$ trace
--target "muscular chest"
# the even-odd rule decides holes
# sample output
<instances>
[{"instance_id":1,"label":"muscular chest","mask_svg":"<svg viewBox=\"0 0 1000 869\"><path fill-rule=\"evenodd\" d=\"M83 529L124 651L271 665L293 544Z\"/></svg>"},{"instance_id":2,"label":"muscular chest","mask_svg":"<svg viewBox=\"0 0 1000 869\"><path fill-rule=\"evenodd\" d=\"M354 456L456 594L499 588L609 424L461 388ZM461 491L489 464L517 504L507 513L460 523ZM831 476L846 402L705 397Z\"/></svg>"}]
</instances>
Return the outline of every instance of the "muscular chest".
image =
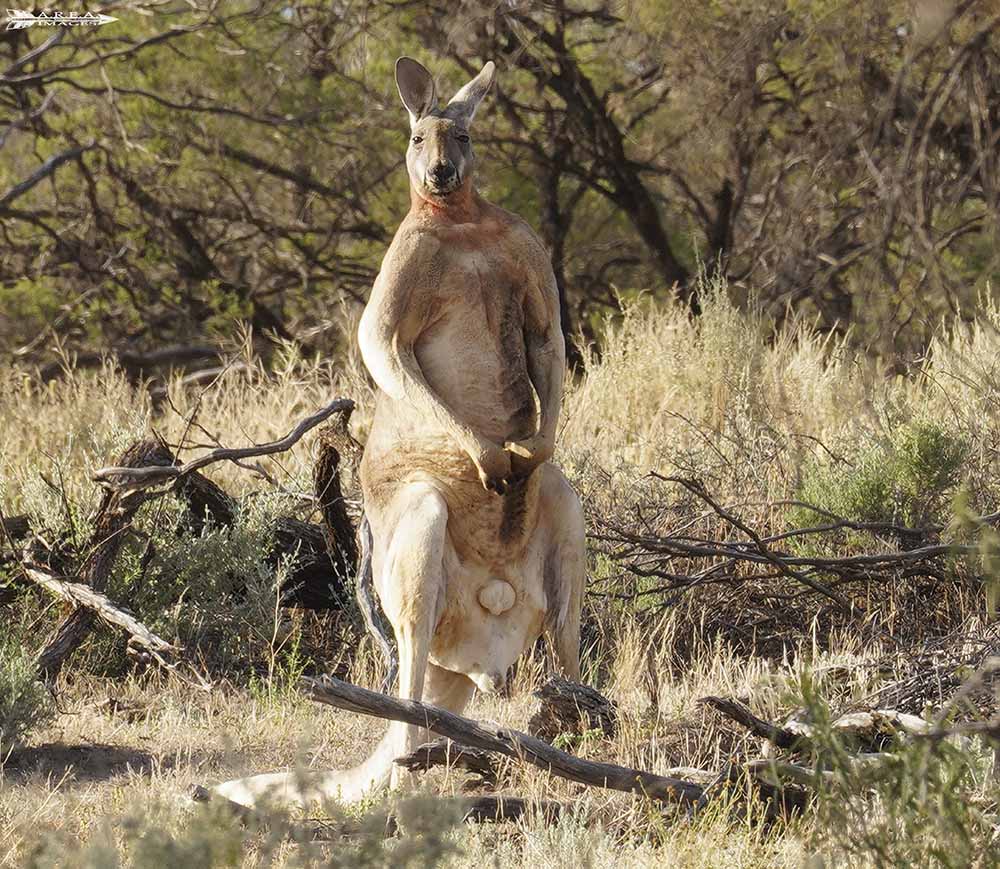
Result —
<instances>
[{"instance_id":1,"label":"muscular chest","mask_svg":"<svg viewBox=\"0 0 1000 869\"><path fill-rule=\"evenodd\" d=\"M478 335L492 345L507 345L514 337L523 335L525 295L526 291L524 270L503 248L491 249L460 249L447 252L440 280L431 290L436 315L429 327L450 330L454 328L468 329L471 335Z\"/></svg>"}]
</instances>

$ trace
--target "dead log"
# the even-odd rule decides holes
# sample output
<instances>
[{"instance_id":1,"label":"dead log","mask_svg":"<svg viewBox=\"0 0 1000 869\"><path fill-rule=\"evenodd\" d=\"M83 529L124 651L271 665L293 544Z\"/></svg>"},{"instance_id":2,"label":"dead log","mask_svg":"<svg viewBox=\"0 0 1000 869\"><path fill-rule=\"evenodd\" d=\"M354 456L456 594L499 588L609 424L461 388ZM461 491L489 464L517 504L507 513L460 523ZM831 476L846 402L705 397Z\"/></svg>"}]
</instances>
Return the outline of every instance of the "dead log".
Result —
<instances>
[{"instance_id":1,"label":"dead log","mask_svg":"<svg viewBox=\"0 0 1000 869\"><path fill-rule=\"evenodd\" d=\"M437 766L462 769L479 776L478 784L486 786L496 786L499 776L499 768L496 757L489 752L473 748L442 738L419 746L409 754L394 760L395 764L403 767L411 772L427 771Z\"/></svg>"},{"instance_id":2,"label":"dead log","mask_svg":"<svg viewBox=\"0 0 1000 869\"><path fill-rule=\"evenodd\" d=\"M548 743L523 732L465 718L443 709L416 701L394 698L326 676L320 679L304 677L300 680L301 687L312 699L338 708L427 728L440 735L472 747L501 754L536 766L554 775L587 785L641 794L662 802L692 806L697 804L704 791L701 785L615 764L584 760L557 749Z\"/></svg>"},{"instance_id":3,"label":"dead log","mask_svg":"<svg viewBox=\"0 0 1000 869\"><path fill-rule=\"evenodd\" d=\"M540 700L540 706L528 722L528 733L550 742L563 733L581 733L587 730L599 729L606 737L611 738L615 735L617 724L617 708L614 703L589 686L554 677L532 694Z\"/></svg>"},{"instance_id":4,"label":"dead log","mask_svg":"<svg viewBox=\"0 0 1000 869\"><path fill-rule=\"evenodd\" d=\"M128 529L137 510L146 499L146 494L127 487L105 490L94 523L94 529L87 546L88 554L77 574L78 582L99 592L103 591ZM37 658L37 670L44 681L51 682L56 678L67 656L75 650L91 631L95 617L93 611L85 608L77 608L62 621ZM174 458L163 445L155 441L142 441L126 449L117 463L120 467L131 469L169 466Z\"/></svg>"}]
</instances>

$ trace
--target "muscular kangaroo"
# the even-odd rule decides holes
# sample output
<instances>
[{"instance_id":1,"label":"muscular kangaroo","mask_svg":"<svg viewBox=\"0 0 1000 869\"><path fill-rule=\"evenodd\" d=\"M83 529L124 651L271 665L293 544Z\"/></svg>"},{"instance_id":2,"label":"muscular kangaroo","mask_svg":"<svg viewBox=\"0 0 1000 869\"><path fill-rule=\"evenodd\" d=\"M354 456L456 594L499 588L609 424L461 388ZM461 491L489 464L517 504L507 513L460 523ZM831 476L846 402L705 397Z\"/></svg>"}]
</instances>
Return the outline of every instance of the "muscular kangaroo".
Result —
<instances>
[{"instance_id":1,"label":"muscular kangaroo","mask_svg":"<svg viewBox=\"0 0 1000 869\"><path fill-rule=\"evenodd\" d=\"M462 712L476 687L487 692L501 688L511 665L545 630L559 667L570 678L579 678L580 615L585 581L585 532L581 503L563 475L550 463L561 402L565 355L554 275L543 244L524 220L486 201L475 189L470 124L495 75L492 61L440 110L431 73L406 56L396 63L396 84L410 118L410 140L406 155L412 203L387 252L359 326L362 358L378 388L374 420L360 469L365 508L373 536L373 581L400 648L399 695ZM304 795L287 773L256 776L216 786L219 793L248 805L267 789L279 800L300 804L312 797L331 796L352 801L402 775L392 762L428 737L422 729L394 722L373 754L356 769L324 773Z\"/></svg>"}]
</instances>

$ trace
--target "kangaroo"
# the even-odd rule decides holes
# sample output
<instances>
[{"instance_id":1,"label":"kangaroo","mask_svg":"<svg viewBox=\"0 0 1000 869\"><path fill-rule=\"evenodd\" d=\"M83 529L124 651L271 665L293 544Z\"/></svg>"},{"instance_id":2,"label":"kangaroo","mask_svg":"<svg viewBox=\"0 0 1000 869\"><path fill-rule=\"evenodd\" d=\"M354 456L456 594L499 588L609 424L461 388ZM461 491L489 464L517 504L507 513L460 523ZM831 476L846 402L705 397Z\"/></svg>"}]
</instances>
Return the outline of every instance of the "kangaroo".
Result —
<instances>
[{"instance_id":1,"label":"kangaroo","mask_svg":"<svg viewBox=\"0 0 1000 869\"><path fill-rule=\"evenodd\" d=\"M490 693L503 687L509 667L545 632L558 667L570 679L579 679L580 618L585 582L585 528L581 502L562 473L551 463L562 396L565 356L555 277L543 243L521 218L485 200L476 189L470 127L477 108L493 84L495 67L491 61L440 110L432 75L415 60L402 56L396 63L396 83L411 124L406 159L412 204L388 248L357 333L363 360L377 387L375 415L360 468L365 514L372 530L372 579L399 646L399 697L425 701L460 714L477 688ZM407 775L392 763L427 739L426 730L394 721L372 755L355 769L321 774L304 794L289 773L260 775L216 786L216 792L249 806L265 790L275 800L302 805L307 798L331 796L350 802L387 783L398 787Z\"/></svg>"}]
</instances>

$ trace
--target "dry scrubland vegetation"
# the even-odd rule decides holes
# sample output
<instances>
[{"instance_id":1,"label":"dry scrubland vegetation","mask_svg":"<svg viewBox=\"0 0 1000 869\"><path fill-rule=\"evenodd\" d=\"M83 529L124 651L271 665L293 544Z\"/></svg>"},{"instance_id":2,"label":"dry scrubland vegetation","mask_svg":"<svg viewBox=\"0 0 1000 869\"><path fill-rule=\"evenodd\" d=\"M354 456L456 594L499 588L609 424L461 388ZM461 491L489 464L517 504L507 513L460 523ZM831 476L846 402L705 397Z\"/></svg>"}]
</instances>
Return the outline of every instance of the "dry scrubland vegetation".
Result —
<instances>
[{"instance_id":1,"label":"dry scrubland vegetation","mask_svg":"<svg viewBox=\"0 0 1000 869\"><path fill-rule=\"evenodd\" d=\"M300 672L333 672L364 685L378 685L380 668L353 608L323 615L281 609L262 556L275 515L310 515L311 438L264 464L272 481L232 465L215 465L211 475L231 492L249 497L232 529L179 530L180 506L169 496L142 507L107 590L163 636L182 643L215 684L207 693L155 668L136 668L122 654L124 641L98 630L66 665L55 703L33 681L32 658L61 610L6 564L0 599L0 728L6 758L0 769L0 861L10 865L135 866L288 865L533 865L797 866L802 865L994 865L1000 854L992 749L982 741L901 744L878 771L862 776L850 765L843 744L822 727L829 713L877 704L878 691L898 687L886 705L933 716L999 639L989 607L1000 547L993 526L975 519L1000 507L996 456L1000 437L1000 310L986 303L975 322L935 339L918 375L885 379L846 345L791 325L774 337L755 311L739 312L719 288L705 292L705 313L694 322L681 308L634 303L607 331L600 358L589 358L566 398L557 459L584 496L592 538L584 649L584 678L620 704L618 735L565 734L558 743L587 757L613 760L660 772L677 766L712 770L761 753L760 741L696 700L709 694L742 699L769 721L804 706L821 731L809 763L831 771L803 815L767 822L744 812L740 787L693 819L626 795L583 788L519 767L503 790L574 805L553 827L535 818L512 825L458 825L455 807L428 794L458 794L463 775L437 771L398 806L403 833L383 843L385 800L345 814L327 806L330 823L354 831L335 845L284 839L282 821L259 832L183 802L189 786L298 763L305 768L341 767L363 758L380 728L359 716L311 705L293 687ZM174 445L219 440L228 445L274 439L336 394L357 400L354 425L363 440L372 396L355 358L338 365L305 361L289 350L266 372L246 349L232 347L231 358L243 361L206 388L184 389L176 378L160 408L115 369L69 371L42 387L15 367L0 373L0 501L6 514L27 514L42 539L78 559L96 494L88 474L152 430ZM683 582L721 559L667 559L625 541L622 532L728 541L742 536L681 486L650 477L649 471L699 478L712 497L762 536L823 523L824 516L784 501L802 501L865 525L787 541L782 552L839 556L915 548L888 526L931 529L927 538L966 546L915 572L903 566L843 580L836 586L856 607L847 614L794 579L739 562L723 582ZM470 714L524 728L545 663L541 654L518 669L510 698L477 696ZM953 710L955 720L988 719L995 711L988 689Z\"/></svg>"},{"instance_id":2,"label":"dry scrubland vegetation","mask_svg":"<svg viewBox=\"0 0 1000 869\"><path fill-rule=\"evenodd\" d=\"M421 800L398 807L403 833L383 844L384 803L364 807L330 827L354 831L334 845L289 841L282 821L258 832L182 803L189 786L290 764L338 768L364 757L380 728L357 716L312 706L294 688L300 673L329 672L376 687L383 672L352 599L325 613L282 607L278 589L303 561L273 557L277 517L319 521L311 477L319 432L253 468L217 463L208 474L240 501L230 525L200 524L173 495L146 504L136 516L105 590L160 635L180 645L213 690L129 658L119 633L99 628L64 666L54 699L35 680L37 654L67 608L25 579L9 542L0 538L0 864L50 866L289 864L611 865L996 865L997 776L985 741L907 741L862 772L827 719L858 708L889 707L965 726L997 715L991 686L959 690L1000 647L991 608L1000 566L998 230L1000 223L1000 14L982 0L751 0L516 3L440 0L229 0L219 3L126 0L109 27L0 32L0 508L31 523L32 558L71 578L85 563L99 496L89 474L154 432L182 454L273 439L338 394L357 401L352 426L363 441L373 397L354 350L354 322L409 198L401 161L407 125L391 76L396 56L410 53L432 66L444 93L492 59L501 73L473 131L483 193L536 226L550 252L576 376L565 401L557 459L585 498L590 532L590 581L584 639L585 678L620 704L619 734L564 732L556 742L577 753L659 771L680 766L715 771L761 756L761 741L698 700L707 695L741 699L771 722L803 708L817 734L800 760L816 796L800 816L763 822L738 785L694 818L639 799L570 785L534 771L512 770L504 792L573 804L557 825L464 826L435 795L459 792L462 775L429 774ZM510 699L476 697L472 714L524 726L546 664L541 654L518 669ZM212 382L182 383L221 360L226 370ZM167 377L159 353L179 363Z\"/></svg>"}]
</instances>

